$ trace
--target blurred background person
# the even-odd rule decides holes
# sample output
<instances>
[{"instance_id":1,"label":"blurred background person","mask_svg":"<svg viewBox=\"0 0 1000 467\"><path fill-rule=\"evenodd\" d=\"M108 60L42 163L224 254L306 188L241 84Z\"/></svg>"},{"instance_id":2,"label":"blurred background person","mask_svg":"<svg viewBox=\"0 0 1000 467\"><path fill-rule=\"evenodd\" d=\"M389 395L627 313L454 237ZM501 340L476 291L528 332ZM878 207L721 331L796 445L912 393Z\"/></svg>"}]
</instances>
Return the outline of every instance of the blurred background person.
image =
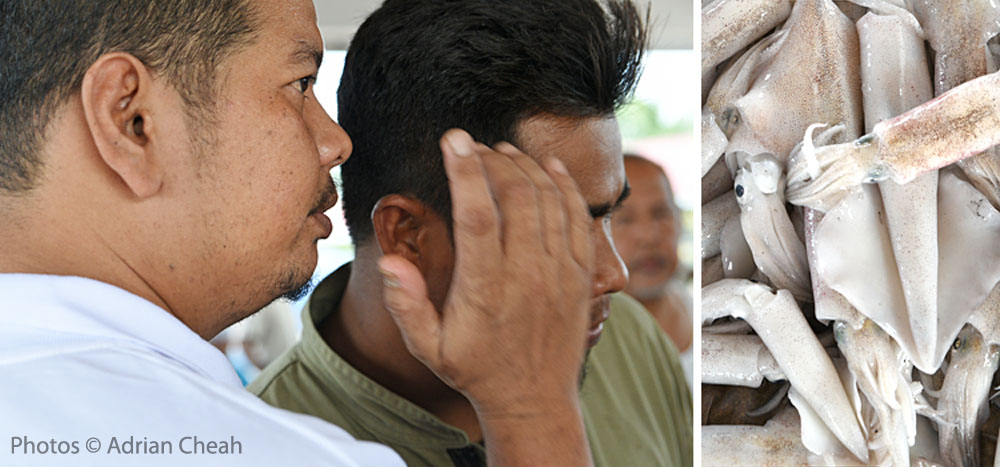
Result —
<instances>
[{"instance_id":1,"label":"blurred background person","mask_svg":"<svg viewBox=\"0 0 1000 467\"><path fill-rule=\"evenodd\" d=\"M681 230L681 223L669 179L663 168L653 161L634 154L625 154L626 176L631 189L631 194L612 218L612 230L616 248L628 267L630 278L625 292L640 301L654 317L679 350L689 386L692 380L692 346L693 326L691 316L691 289L678 274L678 242Z\"/></svg>"},{"instance_id":2,"label":"blurred background person","mask_svg":"<svg viewBox=\"0 0 1000 467\"><path fill-rule=\"evenodd\" d=\"M256 378L262 368L268 365L297 341L299 332L294 316L296 312L289 301L280 300L272 303L252 316L231 326L212 339L211 343L224 353L233 365L244 386Z\"/></svg>"}]
</instances>

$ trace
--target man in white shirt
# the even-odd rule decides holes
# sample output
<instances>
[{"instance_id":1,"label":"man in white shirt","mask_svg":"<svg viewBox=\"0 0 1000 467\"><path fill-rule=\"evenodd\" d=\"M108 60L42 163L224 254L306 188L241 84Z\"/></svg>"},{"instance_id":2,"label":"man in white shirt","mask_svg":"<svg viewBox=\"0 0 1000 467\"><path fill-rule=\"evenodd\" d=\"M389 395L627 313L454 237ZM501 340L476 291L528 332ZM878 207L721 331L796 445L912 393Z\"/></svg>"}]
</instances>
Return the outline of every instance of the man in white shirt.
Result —
<instances>
[{"instance_id":1,"label":"man in white shirt","mask_svg":"<svg viewBox=\"0 0 1000 467\"><path fill-rule=\"evenodd\" d=\"M300 294L316 264L316 240L330 235L331 223L323 214L338 198L328 171L350 157L351 141L318 104L311 88L324 50L312 4L306 0L96 0L66 3L52 0L8 0L0 4L0 369L0 465L265 465L296 460L303 465L401 465L389 448L356 441L336 427L267 406L243 391L224 357L205 340L278 297ZM387 307L402 330L408 349L444 381L474 401L492 465L587 465L590 461L576 394L577 372L583 357L593 250L586 207L565 167L552 158L538 163L513 149L495 153L457 129L442 136L441 145L454 203L456 256L455 281L442 310L433 308L418 270L399 255L380 259Z\"/></svg>"}]
</instances>

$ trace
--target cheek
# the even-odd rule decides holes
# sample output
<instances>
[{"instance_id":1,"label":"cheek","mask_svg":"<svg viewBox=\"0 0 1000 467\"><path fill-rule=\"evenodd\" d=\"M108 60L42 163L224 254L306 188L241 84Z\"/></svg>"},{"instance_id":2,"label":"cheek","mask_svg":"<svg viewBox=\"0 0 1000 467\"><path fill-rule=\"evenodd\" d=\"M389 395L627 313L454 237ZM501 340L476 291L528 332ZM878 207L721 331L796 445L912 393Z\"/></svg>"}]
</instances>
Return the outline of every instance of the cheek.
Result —
<instances>
[{"instance_id":1,"label":"cheek","mask_svg":"<svg viewBox=\"0 0 1000 467\"><path fill-rule=\"evenodd\" d=\"M278 117L269 119L271 124L259 130L254 137L245 139L243 165L247 176L243 183L256 185L256 195L273 201L274 207L280 210L295 207L288 204L305 197L314 198L320 187L319 180L321 169L319 158L311 137L302 120L286 109L278 113Z\"/></svg>"}]
</instances>

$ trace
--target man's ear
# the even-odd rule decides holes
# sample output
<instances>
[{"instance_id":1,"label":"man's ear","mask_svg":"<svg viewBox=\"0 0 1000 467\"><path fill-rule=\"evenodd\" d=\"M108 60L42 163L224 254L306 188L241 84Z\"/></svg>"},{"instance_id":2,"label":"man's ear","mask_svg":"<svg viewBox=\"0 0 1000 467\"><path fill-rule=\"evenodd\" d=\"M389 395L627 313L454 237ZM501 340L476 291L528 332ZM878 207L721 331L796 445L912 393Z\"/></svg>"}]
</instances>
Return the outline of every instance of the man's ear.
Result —
<instances>
[{"instance_id":1,"label":"man's ear","mask_svg":"<svg viewBox=\"0 0 1000 467\"><path fill-rule=\"evenodd\" d=\"M437 218L425 204L411 197L398 194L391 194L381 198L373 209L371 217L376 243L382 254L394 254L402 256L415 265L420 266L422 254L427 255L422 250L426 249L427 233L430 226Z\"/></svg>"},{"instance_id":2,"label":"man's ear","mask_svg":"<svg viewBox=\"0 0 1000 467\"><path fill-rule=\"evenodd\" d=\"M150 139L156 129L148 107L152 89L153 81L148 69L135 57L126 53L116 52L101 56L86 72L81 87L81 98L86 120L98 151L105 164L118 175L128 188L139 198L146 198L158 192L162 184L162 169L152 150Z\"/></svg>"}]
</instances>

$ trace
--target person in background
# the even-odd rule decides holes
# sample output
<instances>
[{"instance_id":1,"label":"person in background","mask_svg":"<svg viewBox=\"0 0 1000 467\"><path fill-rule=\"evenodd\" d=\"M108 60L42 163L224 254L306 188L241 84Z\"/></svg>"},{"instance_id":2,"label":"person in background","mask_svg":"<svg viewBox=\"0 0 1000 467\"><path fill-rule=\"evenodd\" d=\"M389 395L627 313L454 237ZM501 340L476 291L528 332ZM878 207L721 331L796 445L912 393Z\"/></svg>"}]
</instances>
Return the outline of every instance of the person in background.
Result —
<instances>
[{"instance_id":1,"label":"person in background","mask_svg":"<svg viewBox=\"0 0 1000 467\"><path fill-rule=\"evenodd\" d=\"M650 160L634 154L626 154L625 159L625 172L631 188L631 194L613 218L612 225L616 248L628 267L630 278L625 292L643 304L679 349L689 385L692 384L693 358L692 354L693 326L691 315L691 294L684 282L675 278L678 265L678 241L681 229L679 213L668 176L661 166Z\"/></svg>"},{"instance_id":2,"label":"person in background","mask_svg":"<svg viewBox=\"0 0 1000 467\"><path fill-rule=\"evenodd\" d=\"M285 300L279 300L270 304L253 315L227 328L212 339L211 343L225 353L245 386L259 374L260 370L272 362L294 344L298 340L293 305Z\"/></svg>"},{"instance_id":3,"label":"person in background","mask_svg":"<svg viewBox=\"0 0 1000 467\"><path fill-rule=\"evenodd\" d=\"M383 254L402 255L423 272L431 301L439 306L463 280L452 273L463 252L454 248L452 231L461 223L450 216L449 185L433 135L451 127L463 127L482 142L511 155L526 168L532 156L548 156L562 161L584 196L591 218L586 230L594 236L595 269L589 290L581 294L590 301L588 355L579 392L590 448L597 466L684 466L693 463L691 398L674 347L639 304L621 293L628 276L611 239L610 218L628 194L616 110L628 100L639 77L646 36L643 16L631 0L566 0L543 2L535 0L389 0L367 18L350 43L338 96L340 120L354 141L355 153L342 170L345 216L355 248L355 260L322 280L303 311L303 339L248 386L270 404L329 420L359 438L391 445L410 466L482 466L485 440L471 402L406 352L406 341L390 316L391 304L377 301L383 284L375 264ZM519 196L521 203L560 206L565 202L544 189L528 189ZM553 217L525 216L505 221L504 228L558 220ZM486 302L497 307L507 299L499 294ZM547 314L560 312L564 305L554 302ZM496 333L487 331L481 338L496 339Z\"/></svg>"},{"instance_id":4,"label":"person in background","mask_svg":"<svg viewBox=\"0 0 1000 467\"><path fill-rule=\"evenodd\" d=\"M311 0L5 0L0 3L0 375L0 440L0 465L10 465L401 466L402 459L388 447L361 441L325 421L271 407L244 390L227 359L207 340L281 296L299 296L317 266L317 241L330 235L333 224L322 214L338 200L330 171L351 155L351 140L318 103L312 89L325 49ZM465 131L441 131L428 137L440 145L454 203L457 284L436 308L427 301L420 271L403 256L386 252L376 267L385 292L365 299L388 304L413 357L474 403L492 465L591 465L576 389L588 324L586 292L593 268L590 219L572 179L557 160L517 157L477 146ZM570 207L520 202L537 186ZM547 218L545 226L513 219Z\"/></svg>"}]
</instances>

